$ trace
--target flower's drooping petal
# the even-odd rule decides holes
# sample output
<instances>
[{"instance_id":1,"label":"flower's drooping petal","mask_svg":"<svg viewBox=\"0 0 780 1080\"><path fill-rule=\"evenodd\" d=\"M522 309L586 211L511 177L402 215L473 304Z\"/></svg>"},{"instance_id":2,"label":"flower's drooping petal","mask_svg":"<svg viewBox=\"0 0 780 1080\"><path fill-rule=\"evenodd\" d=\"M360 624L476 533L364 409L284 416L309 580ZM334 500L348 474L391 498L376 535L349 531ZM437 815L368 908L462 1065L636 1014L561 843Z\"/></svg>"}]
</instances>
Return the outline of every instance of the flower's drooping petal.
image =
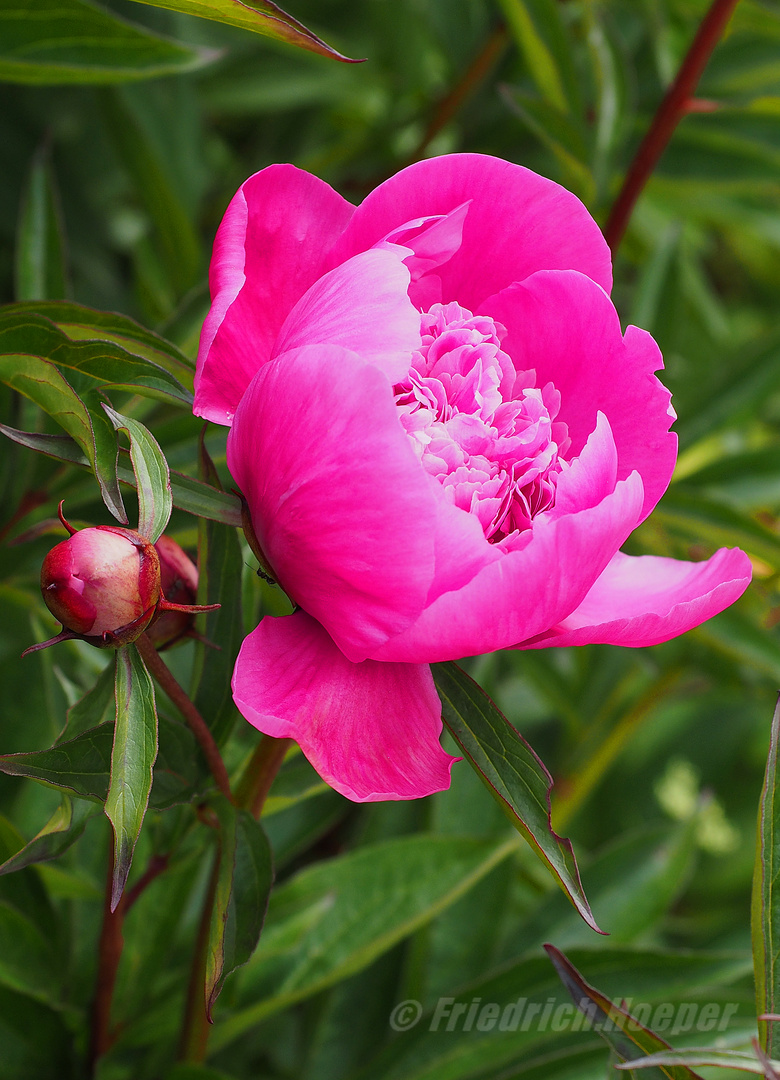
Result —
<instances>
[{"instance_id":1,"label":"flower's drooping petal","mask_svg":"<svg viewBox=\"0 0 780 1080\"><path fill-rule=\"evenodd\" d=\"M583 204L569 192L553 182L515 164L481 154L459 154L427 159L407 167L374 190L361 204L333 250L330 265L334 266L352 255L375 245L395 229L412 219L448 214L469 201L461 245L449 261L434 271L441 280L442 302L455 300L473 312L487 297L541 269L576 269L589 276L609 291L611 287L611 258L605 240Z\"/></svg>"},{"instance_id":2,"label":"flower's drooping petal","mask_svg":"<svg viewBox=\"0 0 780 1080\"><path fill-rule=\"evenodd\" d=\"M365 251L352 258L318 280L296 304L281 329L273 351L274 356L309 344L335 344L358 354L364 361L380 368L394 382L406 375L413 351L420 343L420 316L407 295L410 273L402 260L408 253L401 247Z\"/></svg>"},{"instance_id":3,"label":"flower's drooping petal","mask_svg":"<svg viewBox=\"0 0 780 1080\"><path fill-rule=\"evenodd\" d=\"M538 274L489 298L480 309L508 329L501 348L511 356L518 370L535 369L538 386L552 380L561 396L560 420L567 424L571 444L567 458L577 457L595 425L599 409L608 417L618 452L618 479L622 479L635 469L641 474L645 489L644 520L668 486L676 459L677 439L669 429L675 415L670 405L670 393L653 374L664 366L658 347L648 334L632 326L622 337L618 316L608 296L589 279L580 273L551 271Z\"/></svg>"},{"instance_id":4,"label":"flower's drooping petal","mask_svg":"<svg viewBox=\"0 0 780 1080\"><path fill-rule=\"evenodd\" d=\"M341 347L309 346L284 354L260 370L240 403L228 442L228 466L247 499L259 542L277 578L296 603L322 623L345 654L353 661L363 660L374 648L409 625L421 612L433 579L437 503L427 479L401 426L390 385L384 374Z\"/></svg>"},{"instance_id":5,"label":"flower's drooping petal","mask_svg":"<svg viewBox=\"0 0 780 1080\"><path fill-rule=\"evenodd\" d=\"M409 293L411 299L420 310L426 310L433 304L441 301L441 279L435 272L439 267L450 260L462 243L463 226L469 207L469 201L446 214L407 222L392 231L385 237L383 242L401 245L413 251L404 260L412 275Z\"/></svg>"},{"instance_id":6,"label":"flower's drooping petal","mask_svg":"<svg viewBox=\"0 0 780 1080\"><path fill-rule=\"evenodd\" d=\"M378 663L368 660L355 665L345 658L319 624L302 612L283 618L265 618L242 644L232 683L236 705L249 722L270 736L294 738L324 781L348 798L358 802L418 798L449 787L453 759L440 747L441 707L428 665Z\"/></svg>"},{"instance_id":7,"label":"flower's drooping petal","mask_svg":"<svg viewBox=\"0 0 780 1080\"><path fill-rule=\"evenodd\" d=\"M373 659L414 663L447 660L501 649L543 632L577 608L608 563L636 525L644 502L641 478L634 472L596 507L556 518L541 514L532 528L520 534L517 548L503 552L503 557L487 566L459 591L445 593L427 607L418 620L408 629L372 653Z\"/></svg>"},{"instance_id":8,"label":"flower's drooping petal","mask_svg":"<svg viewBox=\"0 0 780 1080\"><path fill-rule=\"evenodd\" d=\"M636 647L655 645L682 634L717 614L734 602L745 590L751 579L751 566L748 557L738 549L719 549L709 560L694 563L656 556L632 557L618 552L577 609L557 626L518 646L522 648L538 648L602 643Z\"/></svg>"},{"instance_id":9,"label":"flower's drooping petal","mask_svg":"<svg viewBox=\"0 0 780 1080\"><path fill-rule=\"evenodd\" d=\"M596 426L579 455L569 464L565 464L557 478L554 509L549 512L556 516L575 513L595 506L613 491L617 481L618 455L609 422L604 414L599 411Z\"/></svg>"},{"instance_id":10,"label":"flower's drooping petal","mask_svg":"<svg viewBox=\"0 0 780 1080\"><path fill-rule=\"evenodd\" d=\"M230 424L241 396L257 370L270 358L272 346L287 314L304 293L325 272L327 253L350 219L355 208L321 180L290 165L273 165L249 178L232 199L217 233L210 271L212 305L202 330L195 384L195 413L217 423Z\"/></svg>"}]
</instances>

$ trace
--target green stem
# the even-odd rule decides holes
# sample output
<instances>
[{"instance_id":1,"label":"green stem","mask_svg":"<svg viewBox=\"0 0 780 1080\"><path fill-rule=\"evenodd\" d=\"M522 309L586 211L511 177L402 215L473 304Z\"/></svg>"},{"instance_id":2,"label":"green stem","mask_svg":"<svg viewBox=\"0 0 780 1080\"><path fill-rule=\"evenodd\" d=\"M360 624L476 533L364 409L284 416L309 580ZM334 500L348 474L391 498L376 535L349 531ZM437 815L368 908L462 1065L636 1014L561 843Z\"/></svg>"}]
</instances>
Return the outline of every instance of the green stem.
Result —
<instances>
[{"instance_id":1,"label":"green stem","mask_svg":"<svg viewBox=\"0 0 780 1080\"><path fill-rule=\"evenodd\" d=\"M637 152L626 176L621 190L611 210L604 232L608 244L614 255L619 247L637 200L645 186L679 122L689 109L689 103L711 54L720 39L739 0L714 0L704 18L672 84L666 94Z\"/></svg>"},{"instance_id":2,"label":"green stem","mask_svg":"<svg viewBox=\"0 0 780 1080\"><path fill-rule=\"evenodd\" d=\"M263 735L243 773L237 788L236 801L238 805L249 810L255 818L259 818L266 798L276 775L293 740L275 738L268 735Z\"/></svg>"},{"instance_id":3,"label":"green stem","mask_svg":"<svg viewBox=\"0 0 780 1080\"><path fill-rule=\"evenodd\" d=\"M147 668L158 684L182 714L199 744L216 783L222 793L229 801L233 801L228 774L222 757L210 730L197 708L175 678L146 634L143 634L134 642Z\"/></svg>"},{"instance_id":4,"label":"green stem","mask_svg":"<svg viewBox=\"0 0 780 1080\"><path fill-rule=\"evenodd\" d=\"M212 869L208 888L204 902L195 946L186 999L180 1047L180 1061L200 1064L206 1058L210 1026L206 1010L205 989L207 958L219 872L219 856L217 855ZM240 808L247 809L258 819L274 779L292 742L290 739L277 739L264 734L249 762L239 783L235 801Z\"/></svg>"}]
</instances>

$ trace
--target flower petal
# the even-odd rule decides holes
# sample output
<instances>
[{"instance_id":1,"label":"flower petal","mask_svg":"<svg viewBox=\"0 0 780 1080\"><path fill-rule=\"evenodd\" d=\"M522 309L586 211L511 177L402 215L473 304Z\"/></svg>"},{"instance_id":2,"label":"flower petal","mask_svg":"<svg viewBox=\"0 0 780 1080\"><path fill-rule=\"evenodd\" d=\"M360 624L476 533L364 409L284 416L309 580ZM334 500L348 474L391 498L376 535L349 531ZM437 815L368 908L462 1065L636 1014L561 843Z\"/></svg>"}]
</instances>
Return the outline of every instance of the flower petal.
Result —
<instances>
[{"instance_id":1,"label":"flower petal","mask_svg":"<svg viewBox=\"0 0 780 1080\"><path fill-rule=\"evenodd\" d=\"M503 554L503 558L485 567L461 590L446 593L427 606L417 622L371 654L374 659L415 663L448 660L508 647L545 631L579 606L593 584L636 525L643 501L642 482L634 472L597 506L555 519L549 516L538 516L523 546Z\"/></svg>"},{"instance_id":2,"label":"flower petal","mask_svg":"<svg viewBox=\"0 0 780 1080\"><path fill-rule=\"evenodd\" d=\"M670 393L653 374L664 366L660 351L648 333L630 326L623 338L617 314L609 297L587 277L576 272L542 272L491 297L480 310L501 322L509 331L501 344L519 370L536 369L537 386L552 381L562 397L558 420L566 422L572 442L567 458L578 455L594 427L599 409L608 417L618 452L618 479L622 479L635 469L641 474L645 489L644 520L668 486L676 459L677 439L669 428L676 415L670 405Z\"/></svg>"},{"instance_id":3,"label":"flower petal","mask_svg":"<svg viewBox=\"0 0 780 1080\"><path fill-rule=\"evenodd\" d=\"M658 644L684 633L717 614L734 602L744 591L752 578L749 558L740 549L719 549L709 560L695 563L654 556L633 557L618 552L596 582L582 603L572 614L550 630L517 646L524 649L602 643L636 647Z\"/></svg>"},{"instance_id":4,"label":"flower petal","mask_svg":"<svg viewBox=\"0 0 780 1080\"><path fill-rule=\"evenodd\" d=\"M344 657L321 626L302 611L283 618L265 618L244 641L235 668L232 688L236 705L249 722L268 735L295 739L313 766L329 785L356 802L418 798L449 787L453 759L440 747L441 708L429 666L365 661L355 665Z\"/></svg>"},{"instance_id":5,"label":"flower petal","mask_svg":"<svg viewBox=\"0 0 780 1080\"><path fill-rule=\"evenodd\" d=\"M217 423L230 424L241 396L258 368L270 358L273 343L290 309L325 270L327 254L355 209L324 182L290 165L273 165L250 177L233 197L217 233L210 271L212 306L202 330L195 384L195 413Z\"/></svg>"},{"instance_id":6,"label":"flower petal","mask_svg":"<svg viewBox=\"0 0 780 1080\"><path fill-rule=\"evenodd\" d=\"M438 507L427 478L400 423L390 383L384 374L341 347L325 345L306 347L283 354L259 371L240 403L228 441L228 466L248 501L258 539L278 579L295 602L324 625L343 652L356 662L415 620L423 607L434 576L434 538Z\"/></svg>"},{"instance_id":7,"label":"flower petal","mask_svg":"<svg viewBox=\"0 0 780 1080\"><path fill-rule=\"evenodd\" d=\"M282 326L273 351L275 356L292 349L310 344L336 344L357 353L363 360L383 370L392 382L399 382L408 372L413 351L420 346L420 316L407 295L411 274L402 260L408 256L408 251L398 246L366 251L350 259L318 280L296 304Z\"/></svg>"},{"instance_id":8,"label":"flower petal","mask_svg":"<svg viewBox=\"0 0 780 1080\"><path fill-rule=\"evenodd\" d=\"M481 154L457 154L422 160L401 171L374 190L357 209L331 256L332 267L354 254L371 247L400 226L416 218L445 215L469 201L461 246L448 262L435 271L442 281L442 302L456 301L473 311L491 294L542 269L575 269L587 274L606 289L611 288L611 262L609 250L598 228L583 204L563 187L516 164Z\"/></svg>"},{"instance_id":9,"label":"flower petal","mask_svg":"<svg viewBox=\"0 0 780 1080\"><path fill-rule=\"evenodd\" d=\"M614 490L617 479L618 457L609 422L603 413L598 412L596 426L579 455L558 476L554 507L549 513L554 517L578 512L595 506Z\"/></svg>"}]
</instances>

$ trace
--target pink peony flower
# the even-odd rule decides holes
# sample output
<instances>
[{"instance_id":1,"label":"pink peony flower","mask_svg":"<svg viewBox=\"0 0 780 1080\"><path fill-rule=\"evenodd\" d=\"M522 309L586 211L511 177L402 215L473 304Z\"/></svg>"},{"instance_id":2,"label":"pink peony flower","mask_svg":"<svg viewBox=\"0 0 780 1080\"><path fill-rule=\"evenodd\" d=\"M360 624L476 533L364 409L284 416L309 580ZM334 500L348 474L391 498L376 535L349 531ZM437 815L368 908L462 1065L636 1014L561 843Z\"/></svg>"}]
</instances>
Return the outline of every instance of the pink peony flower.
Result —
<instances>
[{"instance_id":1,"label":"pink peony flower","mask_svg":"<svg viewBox=\"0 0 780 1080\"><path fill-rule=\"evenodd\" d=\"M633 326L624 335L608 294L612 273L607 245L582 203L558 185L514 164L481 155L456 155L424 161L401 171L354 208L323 182L288 165L271 166L247 180L231 202L217 236L211 270L212 307L204 325L196 381L195 413L232 427L228 441L228 466L244 493L266 562L299 609L287 618L265 618L243 644L232 682L236 703L249 722L270 735L294 738L326 781L354 801L419 797L448 786L452 759L440 748L441 710L428 664L494 650L603 642L644 647L683 633L733 603L750 581L750 563L742 551L722 549L702 564L624 555L618 550L666 490L677 454L670 395L654 375L663 363L653 338Z\"/></svg>"}]
</instances>

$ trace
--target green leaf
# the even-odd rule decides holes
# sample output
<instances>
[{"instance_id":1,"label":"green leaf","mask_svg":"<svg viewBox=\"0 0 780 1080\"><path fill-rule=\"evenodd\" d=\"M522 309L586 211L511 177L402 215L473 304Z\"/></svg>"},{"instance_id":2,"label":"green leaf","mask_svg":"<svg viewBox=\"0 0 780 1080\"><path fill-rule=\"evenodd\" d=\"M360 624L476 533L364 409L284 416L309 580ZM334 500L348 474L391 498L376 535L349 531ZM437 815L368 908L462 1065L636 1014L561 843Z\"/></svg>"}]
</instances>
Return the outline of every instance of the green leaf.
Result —
<instances>
[{"instance_id":1,"label":"green leaf","mask_svg":"<svg viewBox=\"0 0 780 1080\"><path fill-rule=\"evenodd\" d=\"M655 1066L708 1066L746 1072L766 1077L765 1066L754 1056L737 1051L694 1048L675 1051L663 1051L644 1057L631 1060L617 1066L619 1070L639 1069L643 1070ZM772 1060L771 1065L776 1069L780 1069L780 1062Z\"/></svg>"},{"instance_id":2,"label":"green leaf","mask_svg":"<svg viewBox=\"0 0 780 1080\"><path fill-rule=\"evenodd\" d=\"M114 693L115 673L113 664L108 662L98 677L94 685L77 701L68 709L65 726L56 740L55 745L74 738L90 729L98 727L114 717L115 711L114 705L115 697Z\"/></svg>"},{"instance_id":3,"label":"green leaf","mask_svg":"<svg viewBox=\"0 0 780 1080\"><path fill-rule=\"evenodd\" d=\"M349 59L336 51L270 0L251 0L245 3L240 0L139 0L151 5L219 21L267 36L337 60L351 63L358 62Z\"/></svg>"},{"instance_id":4,"label":"green leaf","mask_svg":"<svg viewBox=\"0 0 780 1080\"><path fill-rule=\"evenodd\" d=\"M665 1041L643 1026L626 1010L613 1004L608 998L586 982L584 978L559 950L548 944L545 948L560 978L578 1009L595 1021L595 1028L622 1061L635 1057L637 1049L646 1054L671 1049ZM649 1080L656 1076L658 1080L702 1080L693 1071L683 1065L658 1068L647 1074Z\"/></svg>"},{"instance_id":5,"label":"green leaf","mask_svg":"<svg viewBox=\"0 0 780 1080\"><path fill-rule=\"evenodd\" d=\"M147 357L142 343L128 342L128 347L109 340L73 340L38 309L63 307L65 305L10 305L0 309L0 353L27 355L51 361L61 370L77 372L93 381L95 389L121 389L185 407L189 410L192 405L192 395L166 367ZM166 360L169 367L172 360L160 351L157 358ZM185 368L186 378L192 378Z\"/></svg>"},{"instance_id":6,"label":"green leaf","mask_svg":"<svg viewBox=\"0 0 780 1080\"><path fill-rule=\"evenodd\" d=\"M13 754L0 756L0 771L13 775L29 777L47 785L66 792L71 792L83 798L104 802L108 791L110 772L111 751L113 740L113 723L105 723L74 738L45 750Z\"/></svg>"},{"instance_id":7,"label":"green leaf","mask_svg":"<svg viewBox=\"0 0 780 1080\"><path fill-rule=\"evenodd\" d=\"M136 843L146 811L152 786L153 769L158 747L158 727L153 683L134 645L116 651L116 722L111 761L111 775L105 810L113 826L115 838L111 911L116 908L128 876Z\"/></svg>"},{"instance_id":8,"label":"green leaf","mask_svg":"<svg viewBox=\"0 0 780 1080\"><path fill-rule=\"evenodd\" d=\"M195 48L169 40L128 22L84 0L0 0L0 81L36 84L109 83L157 77L202 66L218 55L215 51Z\"/></svg>"},{"instance_id":9,"label":"green leaf","mask_svg":"<svg viewBox=\"0 0 780 1080\"><path fill-rule=\"evenodd\" d=\"M216 805L220 822L220 852L214 909L208 946L205 991L207 1015L211 1018L214 1005L229 974L250 959L257 945L265 916L273 878L272 854L267 838L261 825L246 810L237 810L221 798Z\"/></svg>"},{"instance_id":10,"label":"green leaf","mask_svg":"<svg viewBox=\"0 0 780 1080\"><path fill-rule=\"evenodd\" d=\"M778 747L780 743L780 699L773 714L764 783L759 804L757 841L752 898L752 933L757 1015L780 1012L780 880L780 801L777 797L778 767ZM760 1045L772 1057L780 1057L780 1030L776 1022L758 1021Z\"/></svg>"},{"instance_id":11,"label":"green leaf","mask_svg":"<svg viewBox=\"0 0 780 1080\"><path fill-rule=\"evenodd\" d=\"M124 95L117 91L107 89L100 94L107 127L119 157L132 180L138 200L145 208L154 226L154 233L159 255L176 298L182 296L197 282L201 255L199 237L174 184L163 167L156 149Z\"/></svg>"},{"instance_id":12,"label":"green leaf","mask_svg":"<svg viewBox=\"0 0 780 1080\"><path fill-rule=\"evenodd\" d=\"M42 1002L57 1003L61 974L57 971L56 958L50 942L44 936L41 930L24 914L0 898L0 984L29 995Z\"/></svg>"},{"instance_id":13,"label":"green leaf","mask_svg":"<svg viewBox=\"0 0 780 1080\"><path fill-rule=\"evenodd\" d=\"M242 525L241 503L237 496L217 489L172 470L170 476L173 503L175 507L191 514L238 528ZM24 432L0 423L0 431L14 442L59 460L89 468L89 462L75 441L68 436L62 436ZM117 470L120 480L131 486L136 487L135 477L130 466L121 463L127 453L120 448L120 463Z\"/></svg>"},{"instance_id":14,"label":"green leaf","mask_svg":"<svg viewBox=\"0 0 780 1080\"><path fill-rule=\"evenodd\" d=\"M500 5L510 28L523 55L534 82L546 100L563 112L568 112L568 104L564 88L555 58L538 30L528 4L523 0L500 0Z\"/></svg>"},{"instance_id":15,"label":"green leaf","mask_svg":"<svg viewBox=\"0 0 780 1080\"><path fill-rule=\"evenodd\" d=\"M52 363L29 355L0 354L0 380L34 402L57 421L76 442L89 460L99 484L104 502L113 515L124 524L127 520L117 482L115 457L113 464L98 449L99 441L89 412L84 402Z\"/></svg>"},{"instance_id":16,"label":"green leaf","mask_svg":"<svg viewBox=\"0 0 780 1080\"><path fill-rule=\"evenodd\" d=\"M458 745L515 827L525 838L553 875L582 917L592 929L600 932L582 888L577 865L570 840L557 836L552 827L550 813L551 776L537 755L475 682L452 662L433 665L434 677L442 702L444 721Z\"/></svg>"},{"instance_id":17,"label":"green leaf","mask_svg":"<svg viewBox=\"0 0 780 1080\"><path fill-rule=\"evenodd\" d=\"M319 776L302 753L296 753L286 759L274 780L273 786L263 805L262 815L264 819L329 790L328 786Z\"/></svg>"},{"instance_id":18,"label":"green leaf","mask_svg":"<svg viewBox=\"0 0 780 1080\"><path fill-rule=\"evenodd\" d=\"M120 346L123 351L131 356L142 357L171 374L190 391L195 364L175 344L147 329L129 317L112 312L103 312L77 303L53 300L30 303L18 303L1 308L0 312L14 312L21 315L30 314L44 317L56 326L72 341L106 341Z\"/></svg>"},{"instance_id":19,"label":"green leaf","mask_svg":"<svg viewBox=\"0 0 780 1080\"><path fill-rule=\"evenodd\" d=\"M502 96L509 106L538 138L553 152L560 163L567 186L574 188L586 204L592 202L595 195L595 183L587 161L588 150L583 137L583 133L568 114L549 102L524 93L511 87L502 87Z\"/></svg>"},{"instance_id":20,"label":"green leaf","mask_svg":"<svg viewBox=\"0 0 780 1080\"><path fill-rule=\"evenodd\" d=\"M130 455L137 484L139 511L138 533L154 542L162 535L168 523L173 505L170 478L167 463L158 443L144 425L115 411L105 404L104 409L116 430L125 432L130 440Z\"/></svg>"},{"instance_id":21,"label":"green leaf","mask_svg":"<svg viewBox=\"0 0 780 1080\"><path fill-rule=\"evenodd\" d=\"M725 504L699 494L690 484L674 483L654 511L654 517L657 522L673 527L695 542L703 542L713 545L741 546L749 552L765 560L775 569L780 569L780 537L748 516Z\"/></svg>"},{"instance_id":22,"label":"green leaf","mask_svg":"<svg viewBox=\"0 0 780 1080\"><path fill-rule=\"evenodd\" d=\"M361 848L351 854L311 865L272 893L261 950L243 970L240 983L242 999L251 1003L216 1024L211 1046L222 1047L266 1017L329 986L362 969L458 899L516 849L516 837L488 845L482 840L420 834Z\"/></svg>"},{"instance_id":23,"label":"green leaf","mask_svg":"<svg viewBox=\"0 0 780 1080\"><path fill-rule=\"evenodd\" d=\"M65 796L61 805L41 831L19 851L0 865L0 875L11 873L33 864L56 858L69 848L83 833L88 819L96 810L83 800L77 800L75 806L69 797Z\"/></svg>"},{"instance_id":24,"label":"green leaf","mask_svg":"<svg viewBox=\"0 0 780 1080\"><path fill-rule=\"evenodd\" d=\"M15 267L15 292L19 301L37 301L64 297L67 293L64 247L64 232L54 180L46 149L42 148L34 156L18 222Z\"/></svg>"},{"instance_id":25,"label":"green leaf","mask_svg":"<svg viewBox=\"0 0 780 1080\"><path fill-rule=\"evenodd\" d=\"M200 666L194 697L195 704L203 716L208 718L209 727L218 745L223 745L230 732L237 713L230 689L233 668L243 637L242 602L242 582L243 554L236 529L224 524L202 520L199 527L199 557L200 573L198 595L198 604L220 603L220 607L206 615L205 638L217 649L201 645L199 658ZM200 453L200 477L216 488L222 485L201 438Z\"/></svg>"}]
</instances>

